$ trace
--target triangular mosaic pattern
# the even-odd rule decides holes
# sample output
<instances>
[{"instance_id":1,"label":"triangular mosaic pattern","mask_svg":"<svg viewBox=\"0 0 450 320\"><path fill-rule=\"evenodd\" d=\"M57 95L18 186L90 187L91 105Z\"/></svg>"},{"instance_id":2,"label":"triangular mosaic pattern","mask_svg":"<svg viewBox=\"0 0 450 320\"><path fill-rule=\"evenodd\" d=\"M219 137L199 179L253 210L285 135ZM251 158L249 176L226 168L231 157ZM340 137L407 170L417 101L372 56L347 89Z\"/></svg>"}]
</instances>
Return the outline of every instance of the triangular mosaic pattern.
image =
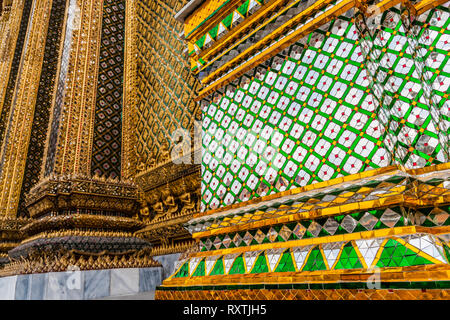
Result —
<instances>
[{"instance_id":1,"label":"triangular mosaic pattern","mask_svg":"<svg viewBox=\"0 0 450 320\"><path fill-rule=\"evenodd\" d=\"M339 242L335 243L329 243L325 244L322 246L325 257L328 265L330 269L334 267L335 262L336 262L342 247L343 243Z\"/></svg>"},{"instance_id":2,"label":"triangular mosaic pattern","mask_svg":"<svg viewBox=\"0 0 450 320\"><path fill-rule=\"evenodd\" d=\"M191 44L189 47L189 55L197 54L202 51L207 49L213 45L215 41L219 40L233 28L240 24L244 19L248 17L259 9L267 1L261 0L247 0L239 6L231 13L225 17L222 21L200 37L195 42L193 46ZM197 69L196 67L191 70L194 71Z\"/></svg>"},{"instance_id":3,"label":"triangular mosaic pattern","mask_svg":"<svg viewBox=\"0 0 450 320\"><path fill-rule=\"evenodd\" d=\"M280 248L263 250L247 251L242 254L236 253L204 258L200 257L192 258L181 267L174 277L184 277L205 275L246 274L254 274L272 272L289 272L364 269L399 267L417 266L429 264L448 264L450 250L447 244L438 237L428 234L419 233L400 237L364 239L344 242L328 242L318 245L311 245L288 248ZM191 273L187 272L192 265ZM212 262L216 263L212 269Z\"/></svg>"},{"instance_id":4,"label":"triangular mosaic pattern","mask_svg":"<svg viewBox=\"0 0 450 320\"><path fill-rule=\"evenodd\" d=\"M358 269L363 267L355 250L355 249L350 241L343 248L338 261L336 264L335 268L336 270L343 269Z\"/></svg>"},{"instance_id":5,"label":"triangular mosaic pattern","mask_svg":"<svg viewBox=\"0 0 450 320\"><path fill-rule=\"evenodd\" d=\"M446 195L450 193L448 182L450 178L446 170L442 170L417 176L398 170L394 167L389 173L366 178L347 184L336 186L332 184L324 188L302 192L235 209L224 210L212 216L200 216L191 220L186 226L187 230L191 233L195 233L237 225L245 225L251 222L283 217L313 210L336 207L363 201L383 200L392 197L401 206L393 206L389 208L346 214L312 222L308 220L286 226L274 226L270 231L269 239L264 239L259 231L258 242L274 242L313 237L317 234L321 236L373 230L387 227L391 228L404 225L420 225L429 227L449 225L449 205L432 208L426 207L416 209L404 207L399 199L404 193L413 198L419 197L420 201L425 201L431 205ZM244 231L237 238L236 246L242 246L241 237L246 245L258 243L252 239L254 235ZM230 238L235 238L236 234L230 234ZM323 227L319 230L317 223ZM209 241L215 241L213 237ZM263 235L268 232L262 231Z\"/></svg>"},{"instance_id":6,"label":"triangular mosaic pattern","mask_svg":"<svg viewBox=\"0 0 450 320\"><path fill-rule=\"evenodd\" d=\"M416 265L421 265L432 264L432 262L423 257L418 255L418 254L397 241L393 239L389 239L385 245L384 245L382 253L376 266L381 268L382 267L402 267Z\"/></svg>"},{"instance_id":7,"label":"triangular mosaic pattern","mask_svg":"<svg viewBox=\"0 0 450 320\"><path fill-rule=\"evenodd\" d=\"M372 265L375 259L378 251L383 241L384 240L376 238L374 239L364 239L356 240L355 242L366 264L369 269Z\"/></svg>"}]
</instances>

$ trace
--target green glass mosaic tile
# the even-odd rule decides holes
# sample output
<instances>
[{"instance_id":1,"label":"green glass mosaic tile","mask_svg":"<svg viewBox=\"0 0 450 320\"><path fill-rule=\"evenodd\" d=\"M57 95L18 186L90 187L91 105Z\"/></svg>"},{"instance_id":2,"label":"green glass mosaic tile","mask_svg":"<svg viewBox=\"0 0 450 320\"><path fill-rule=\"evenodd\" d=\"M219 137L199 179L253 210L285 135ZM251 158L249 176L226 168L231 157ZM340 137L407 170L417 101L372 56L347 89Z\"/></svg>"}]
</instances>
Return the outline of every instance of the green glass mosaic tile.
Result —
<instances>
[{"instance_id":1,"label":"green glass mosaic tile","mask_svg":"<svg viewBox=\"0 0 450 320\"><path fill-rule=\"evenodd\" d=\"M230 275L235 274L243 274L246 272L244 263L242 255L238 257L237 257L234 262L229 272Z\"/></svg>"},{"instance_id":2,"label":"green glass mosaic tile","mask_svg":"<svg viewBox=\"0 0 450 320\"><path fill-rule=\"evenodd\" d=\"M444 251L447 261L450 262L450 249L447 245L443 244Z\"/></svg>"},{"instance_id":3,"label":"green glass mosaic tile","mask_svg":"<svg viewBox=\"0 0 450 320\"><path fill-rule=\"evenodd\" d=\"M317 30L311 33L305 46L299 43L287 48L285 55L274 56L265 64L227 86L215 99L205 100L203 128L202 199L202 211L220 207L293 188L388 165L394 162L413 168L447 161L445 136L434 131L448 132L448 119L444 95L448 91L450 74L445 70L449 57L441 47L432 45L423 32L415 36L420 46L425 48L425 70L432 69L431 78L424 82L412 54L405 47L395 44L407 40L399 13L394 10L383 15L385 23L379 28L386 39L381 47L376 43L373 50L387 49L381 55L393 58L388 67L383 59L377 60L378 72L389 75L381 85L366 68L365 60L368 54L362 51L360 34L349 17L340 17L332 21L326 30ZM427 13L429 22L424 28L432 30L435 41L449 35L445 22L435 20L436 13L448 18L448 8L440 7ZM431 104L424 94L430 88L437 100ZM374 84L381 86L382 95L375 94ZM443 121L433 121L432 113ZM390 181L396 183L401 177L393 177ZM387 20L387 15L392 15L393 23ZM435 56L439 56L438 62L432 62ZM386 97L386 102L380 101L381 97ZM398 34L392 33L398 28Z\"/></svg>"},{"instance_id":4,"label":"green glass mosaic tile","mask_svg":"<svg viewBox=\"0 0 450 320\"><path fill-rule=\"evenodd\" d=\"M319 248L314 248L311 252L305 265L302 270L303 271L312 271L325 270L327 269L325 263L324 264L324 259L321 252Z\"/></svg>"},{"instance_id":5,"label":"green glass mosaic tile","mask_svg":"<svg viewBox=\"0 0 450 320\"><path fill-rule=\"evenodd\" d=\"M342 251L339 259L337 263L336 264L335 269L350 269L363 268L362 263L361 263L353 245L349 241L344 247Z\"/></svg>"},{"instance_id":6,"label":"green glass mosaic tile","mask_svg":"<svg viewBox=\"0 0 450 320\"><path fill-rule=\"evenodd\" d=\"M181 277L188 277L189 275L189 262L186 262L180 269L174 277L176 278Z\"/></svg>"},{"instance_id":7,"label":"green glass mosaic tile","mask_svg":"<svg viewBox=\"0 0 450 320\"><path fill-rule=\"evenodd\" d=\"M276 272L295 272L296 270L293 263L292 256L289 250L285 251L287 252L284 252L275 271Z\"/></svg>"},{"instance_id":8,"label":"green glass mosaic tile","mask_svg":"<svg viewBox=\"0 0 450 320\"><path fill-rule=\"evenodd\" d=\"M251 273L264 273L269 272L269 268L268 267L266 258L264 254L260 254L258 257L252 270Z\"/></svg>"},{"instance_id":9,"label":"green glass mosaic tile","mask_svg":"<svg viewBox=\"0 0 450 320\"><path fill-rule=\"evenodd\" d=\"M205 260L202 260L197 267L195 271L192 276L194 277L201 276L205 276Z\"/></svg>"},{"instance_id":10,"label":"green glass mosaic tile","mask_svg":"<svg viewBox=\"0 0 450 320\"><path fill-rule=\"evenodd\" d=\"M390 238L385 245L378 262L376 265L378 267L402 267L418 265L433 264L432 262L420 256L416 253L409 249L404 246L397 241Z\"/></svg>"},{"instance_id":11,"label":"green glass mosaic tile","mask_svg":"<svg viewBox=\"0 0 450 320\"><path fill-rule=\"evenodd\" d=\"M218 275L222 275L224 274L224 270L223 259L221 258L219 258L216 262L213 268L213 269L210 274L211 276Z\"/></svg>"}]
</instances>

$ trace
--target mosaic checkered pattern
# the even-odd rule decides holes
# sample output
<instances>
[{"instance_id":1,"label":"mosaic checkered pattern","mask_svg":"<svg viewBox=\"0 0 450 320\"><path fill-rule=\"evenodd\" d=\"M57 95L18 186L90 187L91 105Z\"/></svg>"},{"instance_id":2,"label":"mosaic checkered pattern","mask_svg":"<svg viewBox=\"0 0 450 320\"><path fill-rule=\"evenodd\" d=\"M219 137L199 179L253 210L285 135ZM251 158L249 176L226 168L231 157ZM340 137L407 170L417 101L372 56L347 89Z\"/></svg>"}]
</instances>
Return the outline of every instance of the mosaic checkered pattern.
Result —
<instances>
[{"instance_id":1,"label":"mosaic checkered pattern","mask_svg":"<svg viewBox=\"0 0 450 320\"><path fill-rule=\"evenodd\" d=\"M252 80L248 79L235 92L229 91L219 101L208 106L204 117L202 209L207 210L284 190L384 166L390 162L389 153L382 147L385 131L376 118L376 111L373 97L367 90L369 82L367 73L363 67L363 57L359 47L354 44L358 39L358 32L349 19L342 18L329 27L330 36L320 30L310 35L306 49L300 43L292 46L286 59L275 58L269 67Z\"/></svg>"},{"instance_id":2,"label":"mosaic checkered pattern","mask_svg":"<svg viewBox=\"0 0 450 320\"><path fill-rule=\"evenodd\" d=\"M391 57L392 76L386 77L395 82L395 89L382 94L385 100L381 101L378 82L374 80L373 67L384 70L378 59L366 64L367 53L360 44L360 32L351 18L341 17L332 22L326 29L313 32L305 39L287 49L281 54L255 69L254 77L243 76L233 85L229 85L223 95L216 94L212 102L204 106L202 184L202 211L209 210L258 197L379 167L383 167L394 162L391 155L395 153L395 162L413 168L445 161L446 157L442 150L447 138L441 139L431 113L434 109L427 106L420 78L414 68L415 64L407 59L405 40L399 39L399 32L394 29L385 28L383 35L391 40L382 42L386 58ZM445 23L428 25L426 30L419 28L422 39L433 30L432 36L436 37L438 27L443 49L436 45L429 54L424 70L435 70L433 81L441 81L432 87L439 99L441 119L448 119L447 95L448 82L446 64L448 57L448 45L444 43L448 36L448 12L443 9L437 9ZM390 123L386 116L386 110L401 110ZM427 19L431 21L437 15L432 10ZM430 64L429 59L436 59L439 63ZM389 90L390 86L385 84L384 90Z\"/></svg>"},{"instance_id":3,"label":"mosaic checkered pattern","mask_svg":"<svg viewBox=\"0 0 450 320\"><path fill-rule=\"evenodd\" d=\"M450 74L448 69L450 32L448 28L450 23L448 8L441 7L417 17L410 15L408 9L401 7L387 11L378 19L367 21L361 28L361 48L367 60L367 69L371 77L371 88L374 93L376 104L381 106L378 117L388 130L386 145L393 152L396 163L404 164L411 169L448 161L448 142L449 114L447 94L450 83Z\"/></svg>"}]
</instances>

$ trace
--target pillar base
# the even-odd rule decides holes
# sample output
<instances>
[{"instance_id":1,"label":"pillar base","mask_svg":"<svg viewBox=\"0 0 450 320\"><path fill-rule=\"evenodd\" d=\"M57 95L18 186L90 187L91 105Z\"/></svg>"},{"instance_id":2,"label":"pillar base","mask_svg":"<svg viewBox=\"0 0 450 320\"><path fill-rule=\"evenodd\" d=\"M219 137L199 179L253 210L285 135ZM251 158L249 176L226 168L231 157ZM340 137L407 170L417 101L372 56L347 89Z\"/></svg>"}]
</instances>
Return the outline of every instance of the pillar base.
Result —
<instances>
[{"instance_id":1,"label":"pillar base","mask_svg":"<svg viewBox=\"0 0 450 320\"><path fill-rule=\"evenodd\" d=\"M155 289L162 281L162 275L163 271L161 267L153 267L151 268L131 268L111 269L80 271L58 272L22 275L0 278L0 299L5 300L82 300L105 299L122 299L128 296L144 296L147 298L153 298Z\"/></svg>"}]
</instances>

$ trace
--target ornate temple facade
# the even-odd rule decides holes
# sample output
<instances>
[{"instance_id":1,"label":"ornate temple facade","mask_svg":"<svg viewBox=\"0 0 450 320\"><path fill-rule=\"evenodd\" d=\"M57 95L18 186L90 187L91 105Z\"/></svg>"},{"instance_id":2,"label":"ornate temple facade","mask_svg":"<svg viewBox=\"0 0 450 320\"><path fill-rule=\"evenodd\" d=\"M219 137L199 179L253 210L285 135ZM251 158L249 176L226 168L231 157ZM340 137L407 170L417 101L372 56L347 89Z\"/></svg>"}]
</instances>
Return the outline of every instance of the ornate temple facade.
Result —
<instances>
[{"instance_id":1,"label":"ornate temple facade","mask_svg":"<svg viewBox=\"0 0 450 320\"><path fill-rule=\"evenodd\" d=\"M0 0L0 277L64 272L73 268L84 271L142 269L163 270L155 298L164 299L450 299L450 152L449 147L450 109L450 9L448 0L162 0Z\"/></svg>"},{"instance_id":2,"label":"ornate temple facade","mask_svg":"<svg viewBox=\"0 0 450 320\"><path fill-rule=\"evenodd\" d=\"M450 228L449 223L450 169L449 158L450 14L448 1L377 0L373 1L335 0L314 1L296 0L208 0L192 1L176 15L183 23L192 72L197 76L203 87L196 98L202 110L201 208L185 226L199 245L179 259L174 273L156 291L159 299L449 299Z\"/></svg>"},{"instance_id":3,"label":"ornate temple facade","mask_svg":"<svg viewBox=\"0 0 450 320\"><path fill-rule=\"evenodd\" d=\"M196 121L201 119L200 107L193 100L199 88L199 82L189 70L184 41L178 37L184 26L173 18L185 3L180 1L52 0L1 0L0 5L0 124L0 194L1 230L0 259L2 276L66 271L70 268L93 270L124 268L160 268L164 263L153 257L182 253L193 245L192 237L182 226L200 209L200 165L194 165L195 152L200 153L201 141L196 149L192 138Z\"/></svg>"}]
</instances>

